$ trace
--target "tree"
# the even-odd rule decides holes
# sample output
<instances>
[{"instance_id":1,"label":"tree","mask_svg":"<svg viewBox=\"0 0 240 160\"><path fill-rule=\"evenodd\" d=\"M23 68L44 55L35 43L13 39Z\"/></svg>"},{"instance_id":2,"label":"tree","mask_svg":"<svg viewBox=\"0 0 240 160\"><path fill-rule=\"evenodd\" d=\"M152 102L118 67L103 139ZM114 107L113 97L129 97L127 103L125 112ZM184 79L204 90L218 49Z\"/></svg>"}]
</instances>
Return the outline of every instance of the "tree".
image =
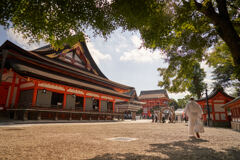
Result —
<instances>
[{"instance_id":1,"label":"tree","mask_svg":"<svg viewBox=\"0 0 240 160\"><path fill-rule=\"evenodd\" d=\"M240 39L239 35L240 29L240 21L239 12L240 0L147 0L112 0L111 3L107 0L80 0L76 1L68 0L57 1L49 0L37 0L33 1L21 0L17 1L11 0L5 0L0 2L0 25L7 27L13 27L19 32L23 33L27 37L31 37L33 41L42 39L53 44L57 45L64 42L70 42L83 37L83 32L88 28L92 28L96 34L107 36L114 30L119 27L123 27L124 30L132 30L139 31L146 47L155 49L158 48L163 49L169 58L174 53L184 55L192 55L201 60L205 49L216 44L220 37L229 48L236 67L240 68ZM67 39L74 33L74 38Z\"/></svg>"},{"instance_id":2,"label":"tree","mask_svg":"<svg viewBox=\"0 0 240 160\"><path fill-rule=\"evenodd\" d=\"M138 115L142 115L143 111L142 107L141 109L140 109L135 113Z\"/></svg>"},{"instance_id":3,"label":"tree","mask_svg":"<svg viewBox=\"0 0 240 160\"><path fill-rule=\"evenodd\" d=\"M227 48L226 44L221 41L216 45L216 46L214 50L208 55L207 59L207 63L214 68L213 75L213 80L215 80L215 86L219 85L225 87L233 87L238 88L236 87L240 85L240 77L237 76L237 72L238 68L234 66L233 57L232 59L231 54L228 47Z\"/></svg>"},{"instance_id":4,"label":"tree","mask_svg":"<svg viewBox=\"0 0 240 160\"><path fill-rule=\"evenodd\" d=\"M162 49L169 59L174 58L178 55L188 58L190 56L199 61L204 60L204 51L208 48L216 45L216 44L220 39L224 41L229 49L234 62L234 66L237 67L237 75L240 76L240 39L239 35L240 29L240 11L239 13L240 0L229 1L223 0L147 0L149 1L141 0L133 0L129 1L123 0L114 0L112 4L112 11L118 25L124 27L124 29L139 31L143 41L144 46L153 49Z\"/></svg>"},{"instance_id":5,"label":"tree","mask_svg":"<svg viewBox=\"0 0 240 160\"><path fill-rule=\"evenodd\" d=\"M89 28L93 29L95 33L106 37L115 29L121 27L125 30L139 31L145 47L155 49L162 49L164 54L166 54L170 63L180 56L190 60L183 61L180 65L191 66L183 63L191 63L193 59L199 62L205 59L205 50L216 45L219 40L223 41L229 49L234 63L233 64L236 69L236 75L240 78L240 39L239 35L240 29L240 0L146 0L112 0L111 3L106 0L81 0L77 1L67 0L58 1L48 0L37 0L33 1L21 0L17 1L11 0L5 0L0 2L0 24L6 27L13 27L16 31L20 32L26 37L30 37L32 41L44 40L51 43L54 47L58 48L64 43L74 43L78 40L84 38L84 31Z\"/></svg>"},{"instance_id":6,"label":"tree","mask_svg":"<svg viewBox=\"0 0 240 160\"><path fill-rule=\"evenodd\" d=\"M169 106L173 106L175 111L177 108L178 110L179 106L176 100L174 99L170 99L169 104Z\"/></svg>"},{"instance_id":7,"label":"tree","mask_svg":"<svg viewBox=\"0 0 240 160\"><path fill-rule=\"evenodd\" d=\"M192 80L189 87L188 86L188 91L194 96L192 97L196 96L199 100L204 90L206 85L203 81L206 76L206 74L202 68L201 70L199 63L196 63L193 69Z\"/></svg>"},{"instance_id":8,"label":"tree","mask_svg":"<svg viewBox=\"0 0 240 160\"><path fill-rule=\"evenodd\" d=\"M185 108L185 107L189 100L192 96L190 95L186 95L184 98L180 99L177 100L177 102L180 107L181 108Z\"/></svg>"},{"instance_id":9,"label":"tree","mask_svg":"<svg viewBox=\"0 0 240 160\"><path fill-rule=\"evenodd\" d=\"M196 96L200 98L203 91L205 85L203 81L206 75L203 69L200 68L200 64L193 59L179 56L179 57L175 59L171 59L170 63L168 67L169 68L159 68L160 74L163 78L163 80L159 81L158 85L165 88L166 89L170 92L183 92L187 90L193 95L191 96Z\"/></svg>"},{"instance_id":10,"label":"tree","mask_svg":"<svg viewBox=\"0 0 240 160\"><path fill-rule=\"evenodd\" d=\"M0 24L7 28L12 27L18 32L22 33L26 37L30 37L32 42L43 40L52 44L56 48L62 47L64 43L73 44L77 41L84 39L84 31L90 27L95 33L100 35L105 36L109 35L115 28L108 9L109 3L105 0L79 0L75 1L69 0L56 1L52 0L33 0L35 1L21 0L16 1L14 0L4 0L0 2Z\"/></svg>"}]
</instances>

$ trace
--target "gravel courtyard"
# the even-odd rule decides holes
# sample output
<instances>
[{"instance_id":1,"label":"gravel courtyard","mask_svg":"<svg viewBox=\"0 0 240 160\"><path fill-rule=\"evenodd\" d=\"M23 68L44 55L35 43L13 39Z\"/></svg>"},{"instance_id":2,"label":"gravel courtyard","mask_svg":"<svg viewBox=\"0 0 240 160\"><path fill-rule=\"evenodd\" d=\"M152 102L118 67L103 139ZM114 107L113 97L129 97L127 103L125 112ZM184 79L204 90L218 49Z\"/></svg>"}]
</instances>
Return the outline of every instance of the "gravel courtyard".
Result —
<instances>
[{"instance_id":1,"label":"gravel courtyard","mask_svg":"<svg viewBox=\"0 0 240 160\"><path fill-rule=\"evenodd\" d=\"M230 129L218 128L205 128L205 132L199 140L189 140L187 134L187 127L184 123L166 124L154 124L149 121L139 121L133 122L129 121L125 122L88 123L63 123L59 124L9 125L8 126L4 125L0 126L0 159L17 159L21 160L34 159L49 159L47 160L56 159L84 159L101 160L105 159L122 160L145 159L152 160L167 159L180 160L184 159L219 160L240 160L240 132L237 132ZM136 138L136 141L113 141L108 138L123 137Z\"/></svg>"}]
</instances>

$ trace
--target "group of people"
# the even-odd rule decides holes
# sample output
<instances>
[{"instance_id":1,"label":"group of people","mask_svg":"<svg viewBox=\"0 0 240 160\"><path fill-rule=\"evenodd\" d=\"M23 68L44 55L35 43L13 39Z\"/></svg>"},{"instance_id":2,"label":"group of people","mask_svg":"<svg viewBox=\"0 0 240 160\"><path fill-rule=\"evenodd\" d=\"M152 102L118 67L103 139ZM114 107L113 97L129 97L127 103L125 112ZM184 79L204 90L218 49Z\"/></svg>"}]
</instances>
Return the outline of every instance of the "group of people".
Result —
<instances>
[{"instance_id":1,"label":"group of people","mask_svg":"<svg viewBox=\"0 0 240 160\"><path fill-rule=\"evenodd\" d=\"M155 114L152 114L152 122L158 122L159 119L159 122L162 121L162 123L165 123L166 121L165 116L162 116L162 117L160 121L159 117L157 113L153 113ZM171 116L169 116L168 120L169 118L169 122L171 122L172 118L171 120Z\"/></svg>"}]
</instances>

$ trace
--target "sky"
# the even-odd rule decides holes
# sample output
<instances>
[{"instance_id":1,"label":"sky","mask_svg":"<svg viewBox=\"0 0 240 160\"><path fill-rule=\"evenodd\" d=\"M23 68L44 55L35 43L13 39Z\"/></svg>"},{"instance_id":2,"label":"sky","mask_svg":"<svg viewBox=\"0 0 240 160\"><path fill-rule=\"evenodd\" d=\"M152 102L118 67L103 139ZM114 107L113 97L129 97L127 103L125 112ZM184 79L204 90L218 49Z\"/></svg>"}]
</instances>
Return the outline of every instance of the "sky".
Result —
<instances>
[{"instance_id":1,"label":"sky","mask_svg":"<svg viewBox=\"0 0 240 160\"><path fill-rule=\"evenodd\" d=\"M169 65L164 62L165 56L161 54L161 50L154 51L141 47L142 42L138 33L136 32L130 32L126 31L116 30L107 40L99 36L91 36L91 33L89 31L89 37L87 41L87 45L90 52L95 61L102 72L107 78L111 80L128 86L135 87L138 96L142 90L149 90L164 89L157 86L158 82L162 79L159 75L157 68L162 67L166 67ZM0 28L0 46L7 40L11 41L20 47L28 50L32 50L45 45L47 44L43 42L39 44L35 43L33 44L28 44L28 39L23 39L20 33L16 33L11 29L5 30L1 25ZM201 63L201 67L206 71L207 75L204 81L207 82L209 87L210 87L213 81L211 72L214 70L206 65L207 64ZM180 93L169 93L168 91L169 98L178 99L183 98L188 92Z\"/></svg>"}]
</instances>

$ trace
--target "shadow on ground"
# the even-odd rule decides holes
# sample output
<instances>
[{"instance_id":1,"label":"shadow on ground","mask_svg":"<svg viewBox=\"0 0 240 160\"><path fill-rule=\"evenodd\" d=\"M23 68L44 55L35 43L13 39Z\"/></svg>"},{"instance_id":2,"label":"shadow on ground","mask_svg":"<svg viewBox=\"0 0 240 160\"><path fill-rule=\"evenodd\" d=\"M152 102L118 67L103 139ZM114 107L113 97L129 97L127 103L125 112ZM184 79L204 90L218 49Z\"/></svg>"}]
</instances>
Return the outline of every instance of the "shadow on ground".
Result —
<instances>
[{"instance_id":1,"label":"shadow on ground","mask_svg":"<svg viewBox=\"0 0 240 160\"><path fill-rule=\"evenodd\" d=\"M209 141L198 139L195 140L179 141L169 143L155 144L150 144L150 149L146 151L146 154L124 153L109 154L99 155L91 159L92 160L107 160L111 159L118 160L138 160L142 159L153 160L159 160L163 159L180 160L184 159L191 160L239 160L240 158L240 149L238 148L233 148L235 147L225 149L221 151L217 151L213 149L197 145L203 142L207 142Z\"/></svg>"},{"instance_id":2,"label":"shadow on ground","mask_svg":"<svg viewBox=\"0 0 240 160\"><path fill-rule=\"evenodd\" d=\"M22 128L7 128L2 130L9 131L13 131L26 130Z\"/></svg>"}]
</instances>

